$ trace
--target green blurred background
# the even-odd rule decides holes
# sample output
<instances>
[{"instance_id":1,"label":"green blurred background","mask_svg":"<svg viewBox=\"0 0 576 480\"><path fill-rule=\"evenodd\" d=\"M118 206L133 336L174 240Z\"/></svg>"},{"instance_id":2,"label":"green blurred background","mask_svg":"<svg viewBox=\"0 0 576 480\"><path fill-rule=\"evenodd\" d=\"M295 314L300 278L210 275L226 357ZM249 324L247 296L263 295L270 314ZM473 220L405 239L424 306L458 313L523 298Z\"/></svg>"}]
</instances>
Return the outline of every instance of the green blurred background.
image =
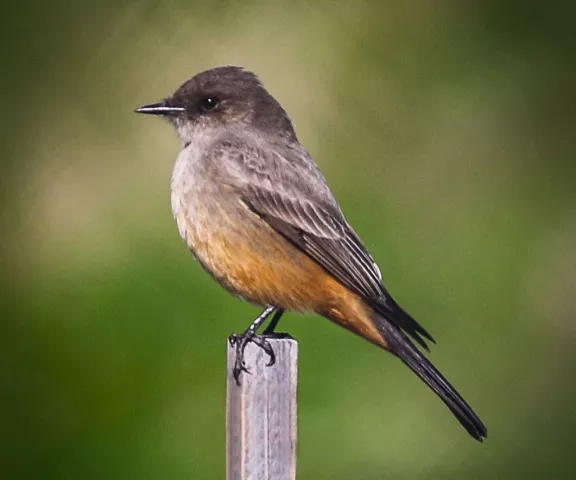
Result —
<instances>
[{"instance_id":1,"label":"green blurred background","mask_svg":"<svg viewBox=\"0 0 576 480\"><path fill-rule=\"evenodd\" d=\"M391 292L439 340L430 357L474 407L491 430L483 446L469 438L438 399L405 368L383 352L316 316L287 315L281 325L300 341L299 479L397 479L576 478L576 349L576 48L573 3L474 1L404 2L137 1L25 1L3 2L1 101L1 184L0 479L216 479L224 477L225 340L230 332L243 330L259 310L226 294L198 267L179 238L169 207L169 177L180 145L168 124L133 114L134 107L163 98L196 72L222 64L239 64L257 72L293 118L300 138L321 166L345 212L379 262Z\"/></svg>"}]
</instances>

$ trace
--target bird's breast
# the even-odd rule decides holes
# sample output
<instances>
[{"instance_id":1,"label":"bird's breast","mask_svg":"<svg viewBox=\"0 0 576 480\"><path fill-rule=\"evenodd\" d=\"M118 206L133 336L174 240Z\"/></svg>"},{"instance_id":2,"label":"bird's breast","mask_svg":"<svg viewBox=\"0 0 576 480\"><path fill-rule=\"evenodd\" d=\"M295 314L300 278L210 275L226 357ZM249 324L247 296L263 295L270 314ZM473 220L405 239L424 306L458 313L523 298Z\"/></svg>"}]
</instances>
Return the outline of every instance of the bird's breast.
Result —
<instances>
[{"instance_id":1,"label":"bird's breast","mask_svg":"<svg viewBox=\"0 0 576 480\"><path fill-rule=\"evenodd\" d=\"M318 284L320 279L316 274L320 267L294 247L245 206L238 193L228 187L199 179L193 183L189 182L195 175L189 175L187 180L178 179L178 172L172 182L172 207L180 234L194 255L208 273L227 289L247 300L264 305L272 304L295 310L314 310L310 296L315 291L311 284Z\"/></svg>"}]
</instances>

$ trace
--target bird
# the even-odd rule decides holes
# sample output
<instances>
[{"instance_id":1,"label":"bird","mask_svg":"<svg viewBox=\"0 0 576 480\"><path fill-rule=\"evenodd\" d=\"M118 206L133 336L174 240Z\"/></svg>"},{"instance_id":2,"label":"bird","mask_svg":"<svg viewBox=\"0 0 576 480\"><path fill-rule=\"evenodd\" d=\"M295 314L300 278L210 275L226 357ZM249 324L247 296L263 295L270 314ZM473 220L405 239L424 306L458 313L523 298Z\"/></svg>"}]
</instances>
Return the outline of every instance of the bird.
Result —
<instances>
[{"instance_id":1,"label":"bird","mask_svg":"<svg viewBox=\"0 0 576 480\"><path fill-rule=\"evenodd\" d=\"M270 355L269 365L274 362L274 352L266 338L272 334L285 311L315 313L330 320L387 351L399 359L434 391L471 436L481 442L487 437L487 428L464 399L423 353L435 338L396 302L383 283L380 268L357 233L348 222L317 165L298 139L291 120L284 108L268 91L255 73L238 66L221 66L200 72L185 82L170 96L158 102L136 108L136 113L162 116L174 126L181 143L171 179L171 205L180 235L203 268L229 292L264 309L245 332L231 337L237 347L238 359L232 373L238 384L242 373L250 373L242 357L247 343L254 342ZM272 316L262 335L256 332Z\"/></svg>"}]
</instances>

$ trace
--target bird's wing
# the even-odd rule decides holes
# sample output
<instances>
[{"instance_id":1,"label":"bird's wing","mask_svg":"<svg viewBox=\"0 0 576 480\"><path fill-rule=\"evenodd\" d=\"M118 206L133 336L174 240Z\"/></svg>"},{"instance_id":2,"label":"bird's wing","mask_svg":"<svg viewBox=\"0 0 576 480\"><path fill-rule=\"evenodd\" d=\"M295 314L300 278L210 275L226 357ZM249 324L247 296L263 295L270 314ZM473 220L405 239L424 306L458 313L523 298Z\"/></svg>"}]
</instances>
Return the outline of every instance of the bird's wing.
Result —
<instances>
[{"instance_id":1,"label":"bird's wing","mask_svg":"<svg viewBox=\"0 0 576 480\"><path fill-rule=\"evenodd\" d=\"M376 298L385 297L378 267L349 226L339 218L322 207L306 199L289 197L285 194L260 188L250 184L243 197L245 203L271 226L317 262L350 289L365 298Z\"/></svg>"},{"instance_id":2,"label":"bird's wing","mask_svg":"<svg viewBox=\"0 0 576 480\"><path fill-rule=\"evenodd\" d=\"M315 261L344 285L362 297L389 320L408 333L423 347L428 348L421 336L433 341L432 337L408 314L396 303L383 286L380 270L358 236L346 221L331 193L324 178L304 148L259 148L252 145L229 143L223 146L229 159L234 158L242 179L240 191L243 202L274 229Z\"/></svg>"}]
</instances>

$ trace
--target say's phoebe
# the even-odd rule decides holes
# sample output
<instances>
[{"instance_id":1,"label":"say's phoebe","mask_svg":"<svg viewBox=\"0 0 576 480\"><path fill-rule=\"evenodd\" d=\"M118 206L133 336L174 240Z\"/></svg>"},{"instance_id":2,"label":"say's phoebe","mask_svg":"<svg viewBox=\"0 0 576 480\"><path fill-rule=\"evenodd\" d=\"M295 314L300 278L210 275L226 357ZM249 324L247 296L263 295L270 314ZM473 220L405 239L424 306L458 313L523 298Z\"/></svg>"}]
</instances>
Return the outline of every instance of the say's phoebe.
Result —
<instances>
[{"instance_id":1,"label":"say's phoebe","mask_svg":"<svg viewBox=\"0 0 576 480\"><path fill-rule=\"evenodd\" d=\"M397 356L439 396L471 436L480 441L487 437L487 429L468 404L412 342L428 350L425 340L434 341L431 335L397 304L383 285L380 270L357 234L345 219L322 174L309 154L299 142L287 113L266 90L256 75L239 67L226 66L204 71L187 81L170 97L160 102L138 108L137 112L164 116L176 127L183 148L177 159L171 181L171 205L181 236L206 271L225 288L244 299L266 308L244 335L236 337L240 359L247 341L257 342L274 359L269 343L255 331L274 312L274 317L264 333L271 333L284 311L316 312ZM234 372L237 381L242 370L246 369L241 359Z\"/></svg>"}]
</instances>

